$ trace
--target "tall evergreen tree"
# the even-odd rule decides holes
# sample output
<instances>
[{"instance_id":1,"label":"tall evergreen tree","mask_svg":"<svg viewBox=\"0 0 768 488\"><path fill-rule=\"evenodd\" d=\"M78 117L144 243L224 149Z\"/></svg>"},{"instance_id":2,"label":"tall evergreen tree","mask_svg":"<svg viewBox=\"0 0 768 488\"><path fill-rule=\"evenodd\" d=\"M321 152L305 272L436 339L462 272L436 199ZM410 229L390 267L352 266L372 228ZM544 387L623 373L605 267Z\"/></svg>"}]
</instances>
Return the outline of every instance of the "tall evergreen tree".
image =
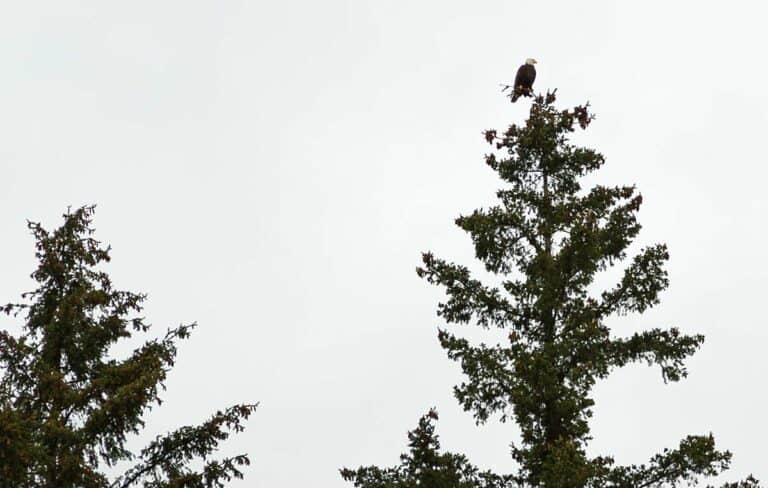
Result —
<instances>
[{"instance_id":1,"label":"tall evergreen tree","mask_svg":"<svg viewBox=\"0 0 768 488\"><path fill-rule=\"evenodd\" d=\"M25 316L22 333L18 338L3 330L0 336L0 487L35 488L221 487L229 480L242 477L240 469L249 463L248 455L211 459L219 444L233 432L239 432L256 405L240 404L216 413L199 426L188 426L158 437L136 454L126 448L126 438L144 428L143 415L160 401L159 394L176 359L177 340L187 338L194 324L172 328L161 338L149 340L125 358L111 357L110 348L120 341L151 329L140 315L145 295L117 290L101 266L110 260L109 249L93 238L92 217L94 207L84 207L65 214L63 225L51 233L35 222L28 224L36 241L37 268L32 275L38 288L23 295L24 303L3 306L4 313ZM104 470L122 461L132 461L133 466L119 476L110 479Z\"/></svg>"},{"instance_id":2,"label":"tall evergreen tree","mask_svg":"<svg viewBox=\"0 0 768 488\"><path fill-rule=\"evenodd\" d=\"M630 260L618 285L599 294L590 293L596 274L626 259L626 250L641 229L635 215L643 200L634 186L581 188L580 179L603 166L604 158L598 151L571 144L568 136L579 127L585 129L593 119L587 105L561 111L555 107L555 92L535 97L525 125L513 125L503 132L485 131L485 139L496 149L484 158L505 184L497 193L500 204L458 218L455 223L472 237L476 255L488 272L496 276L501 285L490 286L473 277L468 268L425 253L417 273L431 283L444 287L448 298L438 306L438 315L449 324L473 323L480 327L505 329L509 340L499 344L474 343L448 329L440 329L437 337L450 358L459 362L467 379L453 390L461 405L481 424L498 415L502 422L512 417L521 430L521 443L512 445L512 456L519 468L513 480L520 487L574 488L585 487L671 487L695 483L698 477L717 475L729 467L731 453L717 450L712 435L692 435L640 465L618 466L610 456L590 457L584 451L590 438L589 420L594 402L590 395L595 382L626 363L641 362L659 366L664 381L678 381L686 376L684 360L700 347L704 336L682 334L677 328L648 330L628 337L614 336L604 322L608 316L640 313L659 303L659 294L669 283L663 266L669 255L663 243L645 248ZM727 488L759 486L751 476L745 481L723 485Z\"/></svg>"}]
</instances>

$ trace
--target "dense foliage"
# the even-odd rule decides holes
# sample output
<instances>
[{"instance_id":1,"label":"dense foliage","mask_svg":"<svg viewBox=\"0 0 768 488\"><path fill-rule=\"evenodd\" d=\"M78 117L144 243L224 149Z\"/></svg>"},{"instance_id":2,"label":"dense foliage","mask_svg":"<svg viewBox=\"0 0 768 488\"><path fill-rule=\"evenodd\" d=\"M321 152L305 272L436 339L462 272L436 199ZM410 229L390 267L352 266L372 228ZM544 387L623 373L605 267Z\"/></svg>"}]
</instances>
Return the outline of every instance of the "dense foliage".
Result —
<instances>
[{"instance_id":1,"label":"dense foliage","mask_svg":"<svg viewBox=\"0 0 768 488\"><path fill-rule=\"evenodd\" d=\"M65 213L63 225L51 233L35 222L28 224L36 241L37 268L32 275L38 288L23 295L24 303L3 306L4 313L25 317L22 334L16 337L3 330L0 334L0 487L92 488L165 487L221 487L229 480L242 477L240 468L250 462L246 454L217 460L210 457L231 432L239 432L256 405L238 405L216 413L200 426L188 426L157 438L137 454L125 447L128 436L142 431L144 414L160 401L159 395L177 354L177 340L187 338L194 324L172 328L163 337L149 340L124 358L111 357L110 347L136 334L148 332L150 327L140 315L144 295L117 290L101 266L110 260L109 250L94 239L91 224L93 206ZM104 471L125 460L133 464L124 474L110 479Z\"/></svg>"},{"instance_id":2,"label":"dense foliage","mask_svg":"<svg viewBox=\"0 0 768 488\"><path fill-rule=\"evenodd\" d=\"M434 433L434 422L438 417L435 409L422 417L417 428L408 434L410 453L401 455L401 465L395 467L383 469L374 466L358 468L357 470L341 469L343 479L353 482L356 487L365 488L414 488L419 487L442 488L505 488L512 487L511 476L499 476L487 471L482 472L470 464L464 455L448 453L440 453L439 437Z\"/></svg>"},{"instance_id":3,"label":"dense foliage","mask_svg":"<svg viewBox=\"0 0 768 488\"><path fill-rule=\"evenodd\" d=\"M700 476L715 476L729 467L731 453L716 450L712 435L689 435L675 449L666 449L643 465L618 466L610 456L590 458L584 450L590 438L589 420L594 402L590 395L596 381L632 361L659 366L664 381L678 381L686 376L684 360L698 349L704 339L701 335L685 335L676 328L647 330L627 337L613 335L604 320L614 314L641 313L659 302L659 294L669 285L664 265L669 256L665 244L649 246L630 259L618 285L596 294L591 291L596 274L626 259L626 251L642 228L635 217L643 198L633 186L581 188L580 179L603 166L604 157L594 150L571 144L568 136L578 128L586 129L593 119L587 105L561 111L555 107L555 93L535 96L525 125L513 125L503 132L485 131L485 138L496 149L486 156L486 162L505 184L497 193L499 204L458 218L455 223L471 236L477 258L501 285L489 286L474 277L468 268L425 253L418 274L429 282L446 288L447 300L439 304L438 315L449 324L473 323L481 328L503 328L509 340L502 343L474 343L447 328L439 330L439 341L449 358L459 362L467 380L454 388L457 400L480 424L497 415L502 421L512 418L521 429L521 443L512 445L512 456L519 470L511 479L519 487L645 487L678 486L694 482ZM758 486L751 477L742 482L723 486ZM360 488L380 486L357 477ZM385 486L409 486L407 482Z\"/></svg>"}]
</instances>

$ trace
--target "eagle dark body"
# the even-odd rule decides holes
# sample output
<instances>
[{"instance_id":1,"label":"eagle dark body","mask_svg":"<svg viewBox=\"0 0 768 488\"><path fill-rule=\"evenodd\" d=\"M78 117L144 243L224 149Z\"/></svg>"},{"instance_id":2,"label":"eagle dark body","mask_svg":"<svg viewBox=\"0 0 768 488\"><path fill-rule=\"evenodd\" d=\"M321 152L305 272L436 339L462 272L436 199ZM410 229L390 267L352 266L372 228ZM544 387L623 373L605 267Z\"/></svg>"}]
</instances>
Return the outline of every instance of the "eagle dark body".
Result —
<instances>
[{"instance_id":1,"label":"eagle dark body","mask_svg":"<svg viewBox=\"0 0 768 488\"><path fill-rule=\"evenodd\" d=\"M521 95L528 97L532 96L532 86L536 77L536 71L534 65L526 63L521 66L520 67L517 72L514 84L514 91L511 98L512 102L515 102Z\"/></svg>"}]
</instances>

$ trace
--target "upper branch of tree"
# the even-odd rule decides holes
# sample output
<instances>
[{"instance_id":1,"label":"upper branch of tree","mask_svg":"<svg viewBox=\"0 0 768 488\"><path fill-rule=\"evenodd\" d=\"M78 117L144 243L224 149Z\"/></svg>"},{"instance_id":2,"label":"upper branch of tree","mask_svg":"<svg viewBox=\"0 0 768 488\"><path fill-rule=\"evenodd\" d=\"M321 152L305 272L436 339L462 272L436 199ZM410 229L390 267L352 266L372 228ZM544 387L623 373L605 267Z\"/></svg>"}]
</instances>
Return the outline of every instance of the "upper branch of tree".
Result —
<instances>
[{"instance_id":1,"label":"upper branch of tree","mask_svg":"<svg viewBox=\"0 0 768 488\"><path fill-rule=\"evenodd\" d=\"M479 281L471 278L468 268L447 263L429 253L424 253L422 257L425 266L417 268L417 272L420 277L426 278L429 283L445 286L449 298L447 302L440 304L438 314L449 322L454 323L466 323L474 317L480 326L487 327L493 325L499 327L504 327L512 320L519 317L519 312L506 298L502 297L499 289L486 287Z\"/></svg>"}]
</instances>

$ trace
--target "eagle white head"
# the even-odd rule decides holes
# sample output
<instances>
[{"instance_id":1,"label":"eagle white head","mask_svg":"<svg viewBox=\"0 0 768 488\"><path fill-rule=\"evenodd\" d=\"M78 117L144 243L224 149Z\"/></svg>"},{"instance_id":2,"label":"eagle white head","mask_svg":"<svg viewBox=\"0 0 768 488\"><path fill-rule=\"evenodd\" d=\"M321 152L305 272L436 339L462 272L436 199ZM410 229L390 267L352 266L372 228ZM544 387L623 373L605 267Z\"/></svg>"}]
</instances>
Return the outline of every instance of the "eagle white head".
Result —
<instances>
[{"instance_id":1,"label":"eagle white head","mask_svg":"<svg viewBox=\"0 0 768 488\"><path fill-rule=\"evenodd\" d=\"M538 62L533 58L527 58L525 62L525 64L532 65L536 64Z\"/></svg>"}]
</instances>

